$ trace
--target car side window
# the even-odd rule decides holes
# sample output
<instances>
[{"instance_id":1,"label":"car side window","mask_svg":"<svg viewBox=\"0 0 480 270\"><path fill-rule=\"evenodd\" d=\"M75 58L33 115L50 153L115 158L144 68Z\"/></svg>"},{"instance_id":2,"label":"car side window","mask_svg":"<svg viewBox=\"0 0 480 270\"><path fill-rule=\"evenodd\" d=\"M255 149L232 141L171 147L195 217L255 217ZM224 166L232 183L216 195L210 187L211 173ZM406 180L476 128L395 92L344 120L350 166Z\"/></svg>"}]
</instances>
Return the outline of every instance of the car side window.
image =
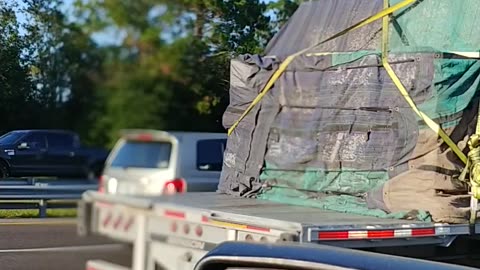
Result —
<instances>
[{"instance_id":1,"label":"car side window","mask_svg":"<svg viewBox=\"0 0 480 270\"><path fill-rule=\"evenodd\" d=\"M39 149L46 148L46 142L45 135L41 133L32 133L24 137L21 141L27 143L30 148L35 149Z\"/></svg>"},{"instance_id":2,"label":"car side window","mask_svg":"<svg viewBox=\"0 0 480 270\"><path fill-rule=\"evenodd\" d=\"M206 140L199 140L197 143L197 170L204 171L222 171L223 157L224 151L226 147L226 139L208 139Z\"/></svg>"},{"instance_id":3,"label":"car side window","mask_svg":"<svg viewBox=\"0 0 480 270\"><path fill-rule=\"evenodd\" d=\"M50 133L52 134L47 134L47 136L48 144L49 148L70 148L74 146L75 141L73 136L69 134L55 133Z\"/></svg>"}]
</instances>

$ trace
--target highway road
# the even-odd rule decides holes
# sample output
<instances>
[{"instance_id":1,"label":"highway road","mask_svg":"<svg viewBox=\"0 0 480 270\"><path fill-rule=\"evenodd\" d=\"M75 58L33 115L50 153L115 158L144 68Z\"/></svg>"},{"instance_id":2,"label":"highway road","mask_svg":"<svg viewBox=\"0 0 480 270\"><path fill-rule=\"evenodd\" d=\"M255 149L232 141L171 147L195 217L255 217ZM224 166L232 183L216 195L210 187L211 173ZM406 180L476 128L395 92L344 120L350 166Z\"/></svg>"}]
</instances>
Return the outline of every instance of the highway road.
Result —
<instances>
[{"instance_id":1,"label":"highway road","mask_svg":"<svg viewBox=\"0 0 480 270\"><path fill-rule=\"evenodd\" d=\"M101 259L127 266L131 264L131 249L126 245L103 238L99 237L79 237L76 233L75 219L19 219L17 220L0 220L0 269L11 270L9 269L21 270L25 269L44 270L55 270L59 269L84 270L86 261L90 259Z\"/></svg>"}]
</instances>

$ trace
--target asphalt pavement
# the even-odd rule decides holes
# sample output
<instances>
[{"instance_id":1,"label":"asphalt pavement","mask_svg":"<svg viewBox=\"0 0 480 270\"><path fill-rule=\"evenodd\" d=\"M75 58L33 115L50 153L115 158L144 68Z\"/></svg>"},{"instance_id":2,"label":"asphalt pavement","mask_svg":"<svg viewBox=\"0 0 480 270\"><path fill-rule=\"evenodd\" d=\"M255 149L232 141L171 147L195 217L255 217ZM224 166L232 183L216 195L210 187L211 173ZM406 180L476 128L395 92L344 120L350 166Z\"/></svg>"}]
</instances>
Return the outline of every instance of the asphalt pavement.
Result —
<instances>
[{"instance_id":1,"label":"asphalt pavement","mask_svg":"<svg viewBox=\"0 0 480 270\"><path fill-rule=\"evenodd\" d=\"M0 220L0 269L11 270L21 270L25 269L44 270L54 270L61 269L84 270L86 261L92 259L100 259L126 266L130 266L131 262L131 250L129 246L125 244L112 241L105 238L96 236L88 237L78 237L76 230L75 219L20 219L16 220Z\"/></svg>"}]
</instances>

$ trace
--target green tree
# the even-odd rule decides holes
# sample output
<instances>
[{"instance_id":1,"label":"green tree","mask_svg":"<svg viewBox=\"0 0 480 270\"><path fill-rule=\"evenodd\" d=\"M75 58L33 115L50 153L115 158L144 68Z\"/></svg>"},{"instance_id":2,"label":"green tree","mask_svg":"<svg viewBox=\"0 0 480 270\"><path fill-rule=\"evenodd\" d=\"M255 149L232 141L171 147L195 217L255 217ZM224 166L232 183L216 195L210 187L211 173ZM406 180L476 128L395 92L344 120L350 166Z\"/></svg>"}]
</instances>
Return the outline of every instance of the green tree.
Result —
<instances>
[{"instance_id":1,"label":"green tree","mask_svg":"<svg viewBox=\"0 0 480 270\"><path fill-rule=\"evenodd\" d=\"M24 0L22 5L17 5L15 1L0 1L0 60L0 84L3 94L0 98L0 113L4 114L2 130L18 128L69 128L79 132L92 143L101 144L110 143L116 139L120 128L148 128L209 131L222 130L221 117L228 100L229 61L233 55L244 53L261 53L265 44L296 7L297 0L279 0L268 5L258 0L137 0L78 0L75 5L77 17L70 21L62 11L63 0ZM99 48L90 38L96 33L105 30L116 31L124 36L119 45L113 45ZM18 23L16 15L20 11L26 22ZM265 14L270 11L276 16L273 21Z\"/></svg>"},{"instance_id":2,"label":"green tree","mask_svg":"<svg viewBox=\"0 0 480 270\"><path fill-rule=\"evenodd\" d=\"M109 49L110 53L104 62L103 69L105 80L97 85L97 90L103 93L105 100L104 110L95 130L96 134L108 134L112 141L116 139L120 128L156 128L161 129L214 131L222 130L221 117L228 100L229 59L233 55L240 53L259 53L271 35L269 18L265 14L268 6L257 0L243 1L179 0L141 0L135 1L91 0L76 2L78 20L82 22L87 33L92 34L107 29L115 29L125 35L119 47Z\"/></svg>"},{"instance_id":3,"label":"green tree","mask_svg":"<svg viewBox=\"0 0 480 270\"><path fill-rule=\"evenodd\" d=\"M77 130L83 137L88 139L88 131L92 126L91 122L96 116L97 97L94 91L95 80L101 64L101 55L89 35L85 34L75 22L68 21L61 9L64 1L58 0L47 1L43 0L24 0L23 6L19 10L27 20L21 26L25 32L22 37L25 42L23 50L25 55L24 64L29 66L32 71L31 80L34 86L31 90L33 97L40 105L41 110L37 115L41 117L37 122L42 128L63 128Z\"/></svg>"},{"instance_id":4,"label":"green tree","mask_svg":"<svg viewBox=\"0 0 480 270\"><path fill-rule=\"evenodd\" d=\"M283 24L287 22L290 17L295 11L303 1L304 0L275 0L277 1L270 2L268 5L268 10L274 14L275 18L276 19L272 21L272 27L275 31L279 29Z\"/></svg>"},{"instance_id":5,"label":"green tree","mask_svg":"<svg viewBox=\"0 0 480 270\"><path fill-rule=\"evenodd\" d=\"M2 115L2 123L0 131L5 132L11 129L24 127L26 125L34 125L35 121L30 113L34 111L37 107L32 96L32 91L31 73L28 67L22 64L22 52L26 45L18 32L19 24L14 10L14 6L7 5L6 3L0 3L0 88L1 92L0 99L0 115Z\"/></svg>"},{"instance_id":6,"label":"green tree","mask_svg":"<svg viewBox=\"0 0 480 270\"><path fill-rule=\"evenodd\" d=\"M0 84L0 113L2 117L2 124L1 131L25 128L63 128L77 130L86 138L98 113L101 101L94 90L102 62L102 53L88 35L82 31L78 24L67 20L61 9L63 3L59 0L48 1L44 0L25 0L21 3L14 1L0 1ZM18 20L20 14L23 20Z\"/></svg>"}]
</instances>

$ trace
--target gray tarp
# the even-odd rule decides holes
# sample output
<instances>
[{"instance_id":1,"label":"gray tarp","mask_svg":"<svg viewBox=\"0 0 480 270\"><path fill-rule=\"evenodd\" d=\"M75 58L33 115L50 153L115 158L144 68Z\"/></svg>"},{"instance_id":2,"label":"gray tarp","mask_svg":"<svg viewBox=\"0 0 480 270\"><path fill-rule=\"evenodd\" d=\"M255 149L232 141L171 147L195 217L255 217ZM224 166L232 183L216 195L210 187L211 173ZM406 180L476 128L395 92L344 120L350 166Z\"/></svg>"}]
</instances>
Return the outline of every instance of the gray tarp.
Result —
<instances>
[{"instance_id":1,"label":"gray tarp","mask_svg":"<svg viewBox=\"0 0 480 270\"><path fill-rule=\"evenodd\" d=\"M272 119L275 113L267 113L276 108L263 107L260 114L260 106L258 106L242 120L228 140L224 156L224 163L219 190L226 193L245 196L247 192L257 191L259 188L259 175L262 168L266 142L263 138L265 137L268 131L268 126L260 127L257 124L259 114L263 116L266 112ZM231 62L230 91L230 103L223 117L223 124L225 128L230 128L233 124L241 115L246 110L248 106L259 93L263 87L265 82L273 73L277 67L278 63L275 59L249 55L243 55ZM265 101L273 99L269 96L266 96ZM263 133L259 136L254 135L259 133Z\"/></svg>"},{"instance_id":2,"label":"gray tarp","mask_svg":"<svg viewBox=\"0 0 480 270\"><path fill-rule=\"evenodd\" d=\"M382 9L383 5L383 1L375 1L353 0L344 1L340 0L324 0L322 1L310 1L302 3L298 9L292 16L287 23L268 44L265 51L265 55L287 56L309 47L341 31L367 17L376 13ZM343 36L328 42L316 48L316 51L323 52L333 52L369 50L374 50L378 48L380 44L381 30L381 22L377 21L360 29L355 30L355 34Z\"/></svg>"},{"instance_id":3,"label":"gray tarp","mask_svg":"<svg viewBox=\"0 0 480 270\"><path fill-rule=\"evenodd\" d=\"M382 67L379 49L381 32L380 22L375 22L363 28L315 48L314 52L332 52L326 55L307 54L296 57L262 101L240 123L228 140L219 192L240 196L250 196L282 202L383 217L403 217L405 212L415 210L428 211L436 222L463 222L467 217L468 198L465 186L456 179L462 168L461 162L418 117L406 102ZM480 33L467 19L455 24L456 29L470 29L461 43L437 31L431 37L443 39L436 42L424 38L428 33L417 32L409 14L429 14L434 0L423 0L419 5L396 14L396 19L391 25L391 37L395 51L389 55L389 62L420 109L441 125L462 150L474 130L479 99L480 65L479 60L454 57L447 51L460 48L470 48ZM270 57L244 55L232 61L231 72L230 104L224 115L223 123L226 128L230 128L264 86L286 56L308 47L381 10L384 1L338 0L320 0L303 3L287 24L269 44L266 51ZM444 15L465 6L443 0L438 0L438 12ZM419 29L435 29L434 15L417 18L423 23ZM461 4L470 3L469 8L476 8L470 0ZM432 49L438 43L442 50ZM442 18L452 21L456 16Z\"/></svg>"}]
</instances>

